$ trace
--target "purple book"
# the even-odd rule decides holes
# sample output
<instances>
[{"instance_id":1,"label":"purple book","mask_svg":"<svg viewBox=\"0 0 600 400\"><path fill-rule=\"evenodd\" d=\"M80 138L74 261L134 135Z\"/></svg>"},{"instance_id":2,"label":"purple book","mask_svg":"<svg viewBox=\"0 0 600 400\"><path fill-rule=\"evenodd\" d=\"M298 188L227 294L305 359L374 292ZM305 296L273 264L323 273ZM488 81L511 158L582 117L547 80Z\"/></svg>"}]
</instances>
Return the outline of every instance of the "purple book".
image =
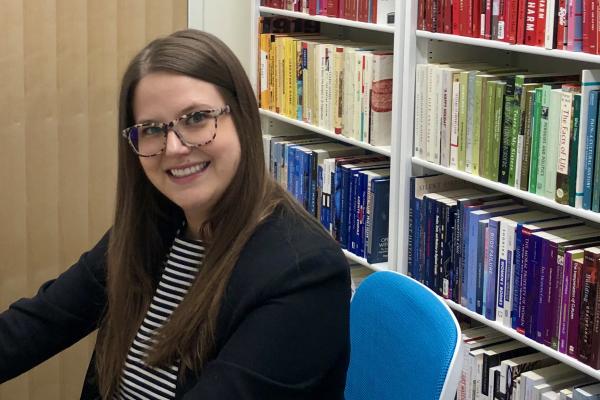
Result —
<instances>
[{"instance_id":1,"label":"purple book","mask_svg":"<svg viewBox=\"0 0 600 400\"><path fill-rule=\"evenodd\" d=\"M578 353L579 320L580 320L581 283L582 275L584 251L582 250L575 250L572 252L571 285L569 300L567 335L567 354L572 357L576 358Z\"/></svg>"},{"instance_id":2,"label":"purple book","mask_svg":"<svg viewBox=\"0 0 600 400\"><path fill-rule=\"evenodd\" d=\"M565 354L567 353L568 324L569 316L569 306L572 282L573 252L578 250L567 250L562 258L557 260L557 264L563 263L563 280L561 300L560 311L560 323L558 339L558 351Z\"/></svg>"},{"instance_id":3,"label":"purple book","mask_svg":"<svg viewBox=\"0 0 600 400\"><path fill-rule=\"evenodd\" d=\"M487 319L492 320L496 320L496 287L497 271L498 249L498 237L500 221L494 218L489 220L488 233L488 248L487 255L488 259L487 264L487 281L485 281L486 289L486 297L484 314Z\"/></svg>"}]
</instances>

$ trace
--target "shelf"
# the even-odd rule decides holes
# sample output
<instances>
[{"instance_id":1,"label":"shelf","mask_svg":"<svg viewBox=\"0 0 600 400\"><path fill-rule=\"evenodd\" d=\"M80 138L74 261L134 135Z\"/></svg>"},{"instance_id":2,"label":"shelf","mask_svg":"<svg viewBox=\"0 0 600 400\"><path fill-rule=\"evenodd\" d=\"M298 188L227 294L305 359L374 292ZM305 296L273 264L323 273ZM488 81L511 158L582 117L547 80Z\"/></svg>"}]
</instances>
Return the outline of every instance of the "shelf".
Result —
<instances>
[{"instance_id":1,"label":"shelf","mask_svg":"<svg viewBox=\"0 0 600 400\"><path fill-rule=\"evenodd\" d=\"M415 35L419 38L423 38L463 44L468 45L511 51L544 56L567 59L573 61L578 61L594 63L600 63L600 55L569 51L552 49L552 50L534 46L511 44L499 41L448 34L436 33L425 31L417 30Z\"/></svg>"},{"instance_id":2,"label":"shelf","mask_svg":"<svg viewBox=\"0 0 600 400\"><path fill-rule=\"evenodd\" d=\"M491 321L483 316L468 309L450 300L445 299L449 307L482 323L489 326L502 333L517 340L570 366L600 381L600 370L596 370L565 354L559 352L549 347L539 343L519 333L513 329L505 326L495 321Z\"/></svg>"},{"instance_id":3,"label":"shelf","mask_svg":"<svg viewBox=\"0 0 600 400\"><path fill-rule=\"evenodd\" d=\"M568 214L573 215L592 222L600 223L600 213L593 212L588 210L578 209L567 205L563 205L547 198L500 183L496 182L458 170L441 166L437 164L429 162L413 157L412 163L426 168L432 170L452 176L501 192L562 212Z\"/></svg>"},{"instance_id":4,"label":"shelf","mask_svg":"<svg viewBox=\"0 0 600 400\"><path fill-rule=\"evenodd\" d=\"M267 13L271 14L317 21L324 23L362 29L366 30L390 33L394 33L395 29L394 25L388 25L368 23L338 18L316 15L310 15L305 13L260 6L258 10L262 13Z\"/></svg>"},{"instance_id":5,"label":"shelf","mask_svg":"<svg viewBox=\"0 0 600 400\"><path fill-rule=\"evenodd\" d=\"M380 263L374 264L369 264L365 258L359 257L347 250L343 249L345 256L350 260L366 267L376 272L381 271L389 271L389 266L387 262Z\"/></svg>"},{"instance_id":6,"label":"shelf","mask_svg":"<svg viewBox=\"0 0 600 400\"><path fill-rule=\"evenodd\" d=\"M377 153L390 157L391 153L390 146L375 146L350 138L344 136L316 126L284 116L274 112L262 109L260 109L260 114L264 116L297 126L302 128L334 139L340 141Z\"/></svg>"}]
</instances>

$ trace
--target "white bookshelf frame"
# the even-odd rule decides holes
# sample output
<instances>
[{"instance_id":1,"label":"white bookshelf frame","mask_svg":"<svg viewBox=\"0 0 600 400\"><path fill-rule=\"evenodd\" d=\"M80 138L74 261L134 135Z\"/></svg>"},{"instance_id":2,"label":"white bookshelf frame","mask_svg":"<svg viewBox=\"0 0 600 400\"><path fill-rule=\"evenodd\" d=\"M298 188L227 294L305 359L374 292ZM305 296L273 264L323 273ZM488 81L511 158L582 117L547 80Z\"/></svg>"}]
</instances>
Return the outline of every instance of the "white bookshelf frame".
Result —
<instances>
[{"instance_id":1,"label":"white bookshelf frame","mask_svg":"<svg viewBox=\"0 0 600 400\"><path fill-rule=\"evenodd\" d=\"M406 200L404 194L400 190L400 182L404 181L406 177L401 177L402 170L397 156L400 152L400 147L402 140L399 129L401 112L393 112L392 119L391 146L376 146L337 134L328 130L266 110L260 109L261 118L282 122L297 127L380 154L390 157L390 197L388 255L388 263L369 264L364 258L358 257L346 250L343 250L347 258L375 271L396 270L401 263L397 258L399 243L406 243L408 233L398 227L399 222L408 220L408 209L393 206ZM403 55L404 31L402 23L404 19L404 4L402 0L396 1L395 20L394 25L386 25L361 22L323 16L315 16L302 13L261 6L259 0L252 0L251 47L254 55L258 53L258 46L257 36L258 28L258 16L263 15L278 15L322 22L321 23L353 30L361 30L365 32L378 32L392 35L394 52L393 73L394 81L392 99L392 108L398 111L401 107L402 86L404 82L400 75L404 61ZM251 67L251 79L255 89L258 75L257 62ZM262 124L268 127L269 124Z\"/></svg>"},{"instance_id":2,"label":"white bookshelf frame","mask_svg":"<svg viewBox=\"0 0 600 400\"><path fill-rule=\"evenodd\" d=\"M438 41L464 45L460 50L461 54L469 50L468 46L477 47L476 51L487 52L491 49L503 51L507 54L519 53L525 57L540 56L555 58L558 65L560 62L600 64L600 56L583 53L558 50L550 50L539 47L510 44L491 40L428 32L417 30L417 8L418 0L407 0L405 13L407 17L404 25L405 31L404 58L407 62L403 66L403 84L401 125L403 149L397 156L400 162L411 174L401 173L400 191L404 191L405 200L399 202L400 206L408 208L409 196L410 176L419 174L424 171L435 171L456 177L472 183L514 196L535 204L546 207L596 223L600 223L600 213L593 212L559 204L547 198L461 171L425 161L413 156L414 108L415 73L417 64L433 60L439 61L435 51L443 53L442 57L450 55L452 51L438 45ZM600 370L596 370L585 364L569 356L537 342L495 321L490 321L483 316L449 300L446 300L449 306L456 311L493 328L600 381ZM403 246L399 246L397 259L403 261L398 270L403 273L407 273L407 240ZM400 225L408 233L408 225ZM553 63L552 59L544 59L544 62ZM520 60L519 57L510 57L514 59ZM478 56L474 51L473 58Z\"/></svg>"}]
</instances>

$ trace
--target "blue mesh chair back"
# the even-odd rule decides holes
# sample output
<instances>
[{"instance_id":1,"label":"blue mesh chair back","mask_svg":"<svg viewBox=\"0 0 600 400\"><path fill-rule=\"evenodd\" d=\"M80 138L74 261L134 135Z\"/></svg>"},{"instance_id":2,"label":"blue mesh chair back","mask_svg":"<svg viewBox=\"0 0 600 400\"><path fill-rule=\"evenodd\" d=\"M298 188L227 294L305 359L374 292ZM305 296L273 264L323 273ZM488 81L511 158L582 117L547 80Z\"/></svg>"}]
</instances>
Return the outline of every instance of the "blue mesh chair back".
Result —
<instances>
[{"instance_id":1,"label":"blue mesh chair back","mask_svg":"<svg viewBox=\"0 0 600 400\"><path fill-rule=\"evenodd\" d=\"M459 378L462 358L458 357L461 341L461 334L457 320L445 302L429 289L416 281L397 272L375 272L364 280L357 290L351 302L350 327L351 353L345 392L345 400L397 400L402 399L419 400L454 399Z\"/></svg>"}]
</instances>

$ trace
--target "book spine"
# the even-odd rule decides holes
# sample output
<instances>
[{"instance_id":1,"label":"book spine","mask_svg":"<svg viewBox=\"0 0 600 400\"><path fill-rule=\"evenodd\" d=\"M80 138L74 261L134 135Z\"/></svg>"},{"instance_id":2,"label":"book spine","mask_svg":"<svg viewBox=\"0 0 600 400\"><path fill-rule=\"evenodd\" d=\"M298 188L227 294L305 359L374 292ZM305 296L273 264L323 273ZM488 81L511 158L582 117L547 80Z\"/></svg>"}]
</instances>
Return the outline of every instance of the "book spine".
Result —
<instances>
[{"instance_id":1,"label":"book spine","mask_svg":"<svg viewBox=\"0 0 600 400\"><path fill-rule=\"evenodd\" d=\"M571 133L569 147L569 164L568 168L569 172L568 181L568 204L575 208L577 170L578 164L578 153L581 118L581 94L576 93L573 102L573 126Z\"/></svg>"},{"instance_id":2,"label":"book spine","mask_svg":"<svg viewBox=\"0 0 600 400\"><path fill-rule=\"evenodd\" d=\"M576 358L579 353L579 339L580 317L580 308L581 300L583 264L581 259L572 259L571 286L569 300L567 345L567 354L572 357Z\"/></svg>"},{"instance_id":3,"label":"book spine","mask_svg":"<svg viewBox=\"0 0 600 400\"><path fill-rule=\"evenodd\" d=\"M506 93L504 99L504 120L502 134L500 153L499 178L500 183L508 184L510 164L511 144L511 133L513 129L513 109L514 99L515 81L514 77L508 77L506 85Z\"/></svg>"},{"instance_id":4,"label":"book spine","mask_svg":"<svg viewBox=\"0 0 600 400\"><path fill-rule=\"evenodd\" d=\"M514 187L515 185L516 166L518 149L518 141L521 129L521 119L522 115L521 104L521 96L523 96L523 90L522 83L516 83L515 85L512 112L512 128L510 134L510 157L508 173L508 185Z\"/></svg>"},{"instance_id":5,"label":"book spine","mask_svg":"<svg viewBox=\"0 0 600 400\"><path fill-rule=\"evenodd\" d=\"M582 51L582 43L583 39L582 26L582 19L583 15L582 10L583 7L582 0L569 0L568 19L568 35L567 50L572 51Z\"/></svg>"},{"instance_id":6,"label":"book spine","mask_svg":"<svg viewBox=\"0 0 600 400\"><path fill-rule=\"evenodd\" d=\"M460 88L459 76L457 73L452 83L452 96L451 119L450 144L450 152L449 167L457 169L458 167L458 156L459 142L458 144L459 136L458 134L459 122Z\"/></svg>"},{"instance_id":7,"label":"book spine","mask_svg":"<svg viewBox=\"0 0 600 400\"><path fill-rule=\"evenodd\" d=\"M562 285L564 281L564 267L565 263L564 254L564 247L560 246L557 250L557 255L554 264L554 273L551 272L550 285L552 291L550 295L551 308L550 312L552 313L552 323L550 326L549 338L550 336L550 347L558 351L561 321L562 293Z\"/></svg>"},{"instance_id":8,"label":"book spine","mask_svg":"<svg viewBox=\"0 0 600 400\"><path fill-rule=\"evenodd\" d=\"M500 154L501 150L502 132L504 121L503 117L504 115L504 103L505 105L504 97L506 86L506 82L499 82L496 87L494 106L493 131L490 140L490 156L486 163L487 169L487 178L494 181L499 181Z\"/></svg>"},{"instance_id":9,"label":"book spine","mask_svg":"<svg viewBox=\"0 0 600 400\"><path fill-rule=\"evenodd\" d=\"M591 196L592 198L591 206L591 210L595 212L600 212L600 150L600 135L596 134L596 138L595 136L593 145L594 149L594 170L592 174L593 175L592 192Z\"/></svg>"},{"instance_id":10,"label":"book spine","mask_svg":"<svg viewBox=\"0 0 600 400\"><path fill-rule=\"evenodd\" d=\"M569 158L569 147L571 134L572 114L572 107L573 93L562 93L561 102L561 106L560 123L557 164L555 201L561 204L568 204L568 196Z\"/></svg>"},{"instance_id":11,"label":"book spine","mask_svg":"<svg viewBox=\"0 0 600 400\"><path fill-rule=\"evenodd\" d=\"M466 158L467 124L468 102L468 88L469 72L465 71L460 73L460 87L458 129L458 160L457 164L460 171L465 171Z\"/></svg>"},{"instance_id":12,"label":"book spine","mask_svg":"<svg viewBox=\"0 0 600 400\"><path fill-rule=\"evenodd\" d=\"M523 44L527 45L536 46L537 42L537 19L536 17L540 0L527 0L526 3L525 32L524 40Z\"/></svg>"},{"instance_id":13,"label":"book spine","mask_svg":"<svg viewBox=\"0 0 600 400\"><path fill-rule=\"evenodd\" d=\"M566 355L567 351L568 337L569 305L571 297L572 277L572 253L568 251L564 253L563 266L563 278L561 299L560 312L560 322L558 342L558 351Z\"/></svg>"},{"instance_id":14,"label":"book spine","mask_svg":"<svg viewBox=\"0 0 600 400\"><path fill-rule=\"evenodd\" d=\"M521 304L524 305L524 325L525 335L531 339L536 340L537 326L537 316L538 310L537 306L538 300L538 293L540 285L539 263L538 261L541 256L542 252L541 250L542 240L534 235L532 235L529 246L533 248L529 248L529 259L524 268L527 274L526 276L525 299Z\"/></svg>"},{"instance_id":15,"label":"book spine","mask_svg":"<svg viewBox=\"0 0 600 400\"><path fill-rule=\"evenodd\" d=\"M584 263L582 277L582 283L580 311L580 328L578 342L578 360L588 365L592 362L591 358L593 351L592 344L594 318L596 299L596 295L598 279L598 267L596 259L593 253L588 252L586 248L584 252Z\"/></svg>"},{"instance_id":16,"label":"book spine","mask_svg":"<svg viewBox=\"0 0 600 400\"><path fill-rule=\"evenodd\" d=\"M511 295L511 308L510 312L511 318L509 326L515 329L518 325L518 319L520 304L520 299L522 287L523 251L523 245L522 224L518 223L515 228L515 248L514 252L513 281L512 285L513 289Z\"/></svg>"},{"instance_id":17,"label":"book spine","mask_svg":"<svg viewBox=\"0 0 600 400\"><path fill-rule=\"evenodd\" d=\"M418 230L416 214L418 211L417 206L416 191L415 187L416 183L416 177L410 177L409 194L409 201L410 203L408 217L408 239L407 262L408 267L407 270L407 274L414 279L416 279L414 269L415 240ZM372 197L372 190L369 195ZM369 250L366 254L370 254Z\"/></svg>"},{"instance_id":18,"label":"book spine","mask_svg":"<svg viewBox=\"0 0 600 400\"><path fill-rule=\"evenodd\" d=\"M585 161L584 168L584 179L583 202L583 209L590 210L592 201L592 190L594 163L595 156L594 154L595 150L596 132L598 109L598 103L600 91L592 90L589 96L589 105L587 117L588 116L586 136Z\"/></svg>"},{"instance_id":19,"label":"book spine","mask_svg":"<svg viewBox=\"0 0 600 400\"><path fill-rule=\"evenodd\" d=\"M373 264L388 261L388 247L389 219L388 221L389 205L390 182L389 178L372 179L371 186L371 190L373 197L373 201L371 246L368 250L366 256L367 262Z\"/></svg>"},{"instance_id":20,"label":"book spine","mask_svg":"<svg viewBox=\"0 0 600 400\"><path fill-rule=\"evenodd\" d=\"M567 0L557 0L558 4L557 11L557 19L555 23L556 28L555 41L555 48L563 50L566 50L567 42Z\"/></svg>"},{"instance_id":21,"label":"book spine","mask_svg":"<svg viewBox=\"0 0 600 400\"><path fill-rule=\"evenodd\" d=\"M554 0L536 0L538 1L536 13L535 32L535 42L532 44L539 47L544 47L545 43L545 34L547 10L546 7L548 2Z\"/></svg>"},{"instance_id":22,"label":"book spine","mask_svg":"<svg viewBox=\"0 0 600 400\"><path fill-rule=\"evenodd\" d=\"M483 301L484 289L483 290L485 272L487 269L487 261L488 241L489 235L488 222L480 221L478 227L477 265L476 268L475 293L475 298L474 311L483 316L483 307L484 299Z\"/></svg>"},{"instance_id":23,"label":"book spine","mask_svg":"<svg viewBox=\"0 0 600 400\"><path fill-rule=\"evenodd\" d=\"M529 174L529 185L528 190L532 193L536 193L536 189L537 181L539 160L538 159L539 154L540 132L542 100L543 88L535 88L534 105L534 114L532 126L531 151L531 160Z\"/></svg>"},{"instance_id":24,"label":"book spine","mask_svg":"<svg viewBox=\"0 0 600 400\"><path fill-rule=\"evenodd\" d=\"M492 321L496 319L496 300L497 270L498 256L499 234L499 228L500 222L490 218L488 232L488 256L487 265L488 271L487 275L486 288L485 312L484 314L486 318Z\"/></svg>"},{"instance_id":25,"label":"book spine","mask_svg":"<svg viewBox=\"0 0 600 400\"><path fill-rule=\"evenodd\" d=\"M556 33L558 25L558 20L557 16L558 4L559 0L547 0L546 16L546 20L540 22L545 25L544 40L540 45L548 49L552 49L556 48Z\"/></svg>"},{"instance_id":26,"label":"book spine","mask_svg":"<svg viewBox=\"0 0 600 400\"><path fill-rule=\"evenodd\" d=\"M531 153L532 132L533 128L532 126L534 118L534 99L533 99L535 91L528 91L526 94L526 111L522 122L523 128L523 148L520 163L520 167L519 186L521 190L527 191L529 186L530 157Z\"/></svg>"}]
</instances>

